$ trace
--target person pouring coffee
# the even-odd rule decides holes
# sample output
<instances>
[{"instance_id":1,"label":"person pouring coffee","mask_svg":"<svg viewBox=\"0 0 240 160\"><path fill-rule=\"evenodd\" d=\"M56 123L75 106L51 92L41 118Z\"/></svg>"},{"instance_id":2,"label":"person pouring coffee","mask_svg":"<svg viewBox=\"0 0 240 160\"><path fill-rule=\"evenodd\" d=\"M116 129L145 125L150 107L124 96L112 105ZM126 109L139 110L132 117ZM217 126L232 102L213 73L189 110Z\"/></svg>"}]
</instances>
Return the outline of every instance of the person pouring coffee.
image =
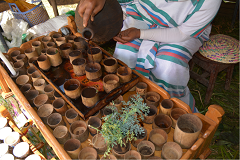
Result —
<instances>
[{"instance_id":1,"label":"person pouring coffee","mask_svg":"<svg viewBox=\"0 0 240 160\"><path fill-rule=\"evenodd\" d=\"M127 64L130 68L134 69L157 84L168 92L171 96L179 99L189 105L193 112L197 112L194 99L187 85L190 77L189 72L189 67L188 63L194 54L204 42L208 40L211 30L211 23L218 11L221 4L221 0L118 0L126 17L123 22L123 26L120 33L113 38L117 43L113 56ZM88 20L94 21L94 16L100 12L107 0L81 0L77 11L83 19L83 26L87 26Z\"/></svg>"}]
</instances>

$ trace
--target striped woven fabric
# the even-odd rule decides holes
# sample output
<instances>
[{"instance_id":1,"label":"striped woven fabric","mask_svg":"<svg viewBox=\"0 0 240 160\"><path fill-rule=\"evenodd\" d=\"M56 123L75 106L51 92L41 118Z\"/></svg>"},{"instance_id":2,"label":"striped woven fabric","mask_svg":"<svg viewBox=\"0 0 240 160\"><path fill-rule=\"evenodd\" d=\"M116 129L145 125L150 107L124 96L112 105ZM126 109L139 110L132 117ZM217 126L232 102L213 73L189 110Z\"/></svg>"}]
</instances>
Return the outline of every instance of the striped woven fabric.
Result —
<instances>
[{"instance_id":1,"label":"striped woven fabric","mask_svg":"<svg viewBox=\"0 0 240 160\"><path fill-rule=\"evenodd\" d=\"M131 3L130 2L126 8L127 17L124 23L122 30L132 27L140 29L148 29L167 28L178 27L183 33L192 37L190 39L183 42L173 43L164 43L148 40L136 39L125 44L117 43L114 56L127 64L131 68L136 70L163 88L173 97L179 98L190 106L194 110L194 99L187 86L189 79L189 69L188 62L203 43L204 41L208 40L211 28L210 24L213 18L215 17L217 10L211 10L209 6L217 5L216 4L216 1L204 0L183 0L179 1L163 0L138 0ZM199 17L205 17L203 21L199 20ZM221 1L217 0L217 4L220 6Z\"/></svg>"}]
</instances>

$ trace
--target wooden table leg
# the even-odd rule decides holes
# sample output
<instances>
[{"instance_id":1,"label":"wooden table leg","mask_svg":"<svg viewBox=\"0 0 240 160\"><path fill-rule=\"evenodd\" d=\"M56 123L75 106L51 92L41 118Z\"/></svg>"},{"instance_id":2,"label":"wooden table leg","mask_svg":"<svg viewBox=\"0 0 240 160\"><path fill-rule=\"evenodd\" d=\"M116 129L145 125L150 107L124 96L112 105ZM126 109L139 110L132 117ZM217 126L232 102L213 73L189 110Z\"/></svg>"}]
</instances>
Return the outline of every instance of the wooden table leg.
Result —
<instances>
[{"instance_id":1,"label":"wooden table leg","mask_svg":"<svg viewBox=\"0 0 240 160\"><path fill-rule=\"evenodd\" d=\"M211 69L210 77L208 86L206 94L204 103L207 104L208 104L211 98L212 94L216 79L217 79L218 72L218 68L219 68L218 64L215 64Z\"/></svg>"},{"instance_id":2,"label":"wooden table leg","mask_svg":"<svg viewBox=\"0 0 240 160\"><path fill-rule=\"evenodd\" d=\"M52 7L54 12L55 17L58 16L59 16L58 10L57 7L56 0L48 0Z\"/></svg>"},{"instance_id":3,"label":"wooden table leg","mask_svg":"<svg viewBox=\"0 0 240 160\"><path fill-rule=\"evenodd\" d=\"M226 77L225 86L225 90L229 90L230 89L230 85L231 81L234 68L234 64L230 66L229 66L226 71L227 72Z\"/></svg>"}]
</instances>

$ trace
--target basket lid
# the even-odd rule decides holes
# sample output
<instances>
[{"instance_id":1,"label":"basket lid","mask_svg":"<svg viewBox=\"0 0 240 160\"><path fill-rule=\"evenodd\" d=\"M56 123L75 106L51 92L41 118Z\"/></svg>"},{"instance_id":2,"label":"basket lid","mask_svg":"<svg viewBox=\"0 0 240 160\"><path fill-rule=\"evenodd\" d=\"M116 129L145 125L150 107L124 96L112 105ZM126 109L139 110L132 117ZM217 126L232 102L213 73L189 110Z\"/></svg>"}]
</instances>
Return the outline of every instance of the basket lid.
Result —
<instances>
[{"instance_id":1,"label":"basket lid","mask_svg":"<svg viewBox=\"0 0 240 160\"><path fill-rule=\"evenodd\" d=\"M204 43L199 49L200 54L201 54L205 57L210 59L214 61L225 63L238 63L239 61L239 41L236 39L232 37L226 35L220 34L215 34L217 35L210 36L209 40Z\"/></svg>"}]
</instances>

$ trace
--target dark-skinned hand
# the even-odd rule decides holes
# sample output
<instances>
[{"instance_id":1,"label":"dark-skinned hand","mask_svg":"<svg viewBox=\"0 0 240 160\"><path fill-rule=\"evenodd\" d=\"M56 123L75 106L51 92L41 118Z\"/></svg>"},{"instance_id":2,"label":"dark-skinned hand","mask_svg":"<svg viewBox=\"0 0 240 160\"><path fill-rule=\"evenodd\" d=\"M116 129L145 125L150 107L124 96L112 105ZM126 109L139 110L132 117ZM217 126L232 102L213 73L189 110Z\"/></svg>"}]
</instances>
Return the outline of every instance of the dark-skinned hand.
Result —
<instances>
[{"instance_id":1,"label":"dark-skinned hand","mask_svg":"<svg viewBox=\"0 0 240 160\"><path fill-rule=\"evenodd\" d=\"M81 0L79 6L78 12L79 14L83 19L83 26L86 27L89 19L91 16L91 21L94 21L94 16L100 11L101 11L104 5L106 0Z\"/></svg>"},{"instance_id":2,"label":"dark-skinned hand","mask_svg":"<svg viewBox=\"0 0 240 160\"><path fill-rule=\"evenodd\" d=\"M126 43L133 40L137 38L140 38L140 29L134 28L129 28L129 29L122 31L116 36L113 38L114 40L122 43Z\"/></svg>"}]
</instances>

